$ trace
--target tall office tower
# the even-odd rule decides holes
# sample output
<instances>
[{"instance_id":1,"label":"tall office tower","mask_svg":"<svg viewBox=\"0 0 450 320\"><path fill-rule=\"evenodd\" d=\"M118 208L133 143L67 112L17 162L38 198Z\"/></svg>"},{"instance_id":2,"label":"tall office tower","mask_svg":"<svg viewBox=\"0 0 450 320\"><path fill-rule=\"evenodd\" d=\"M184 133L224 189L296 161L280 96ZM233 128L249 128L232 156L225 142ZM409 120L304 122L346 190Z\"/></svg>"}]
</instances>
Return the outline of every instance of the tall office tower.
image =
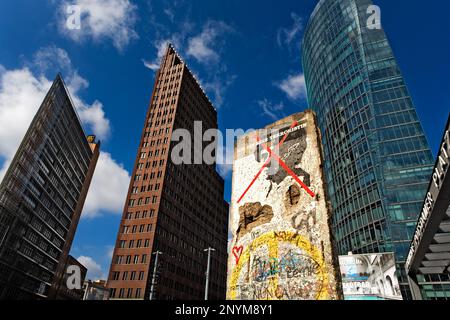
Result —
<instances>
[{"instance_id":1,"label":"tall office tower","mask_svg":"<svg viewBox=\"0 0 450 320\"><path fill-rule=\"evenodd\" d=\"M197 300L204 298L205 284L205 275L208 253L203 250L211 247L217 250L211 253L209 299L225 299L227 246L228 205L224 200L224 180L216 173L215 163L208 165L196 156L195 163L191 156L199 155L202 147L202 133L209 129L217 129L217 113L205 94L186 65L170 44L157 74L152 97L145 121L114 252L108 280L111 299L156 299L160 300L181 299ZM170 141L175 136L183 135L182 141L189 144L192 135L200 139L200 143L192 143L192 148L179 153L174 150L180 145ZM172 161L172 151L188 160L179 165ZM199 123L193 129L196 121L202 121L202 128L198 128Z\"/></svg>"},{"instance_id":2,"label":"tall office tower","mask_svg":"<svg viewBox=\"0 0 450 320\"><path fill-rule=\"evenodd\" d=\"M42 299L54 297L64 276L70 249L99 155L100 144L95 142L95 136L86 137L62 77L58 75L33 120L0 186L0 299Z\"/></svg>"},{"instance_id":3,"label":"tall office tower","mask_svg":"<svg viewBox=\"0 0 450 320\"><path fill-rule=\"evenodd\" d=\"M317 113L319 125L322 131L326 162L325 169L330 196L334 211L334 226L340 254L382 252L394 251L400 272L399 277L404 298L410 297L404 265L433 166L433 158L407 87L397 64L385 33L377 23L377 16L370 0L321 0L313 12L305 32L303 43L303 63L310 107Z\"/></svg>"},{"instance_id":4,"label":"tall office tower","mask_svg":"<svg viewBox=\"0 0 450 320\"><path fill-rule=\"evenodd\" d=\"M233 235L231 252L228 263L228 287L227 298L231 300L334 300L343 298L337 254L333 245L331 229L331 209L327 198L323 170L322 146L315 116L313 112L309 110L288 117L257 131L239 138L235 146L235 154L233 168L233 188L231 209L230 229Z\"/></svg>"}]
</instances>

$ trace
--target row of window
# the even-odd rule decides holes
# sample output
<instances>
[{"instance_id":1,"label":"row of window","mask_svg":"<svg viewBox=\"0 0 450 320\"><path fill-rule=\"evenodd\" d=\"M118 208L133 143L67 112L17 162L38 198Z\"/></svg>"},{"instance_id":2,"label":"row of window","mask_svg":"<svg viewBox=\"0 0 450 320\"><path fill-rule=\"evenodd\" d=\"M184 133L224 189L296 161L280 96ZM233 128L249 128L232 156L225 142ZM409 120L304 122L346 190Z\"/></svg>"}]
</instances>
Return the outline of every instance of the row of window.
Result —
<instances>
[{"instance_id":1,"label":"row of window","mask_svg":"<svg viewBox=\"0 0 450 320\"><path fill-rule=\"evenodd\" d=\"M127 272L129 271L123 271L125 272L113 272L111 276L111 280L118 281L118 280L127 281L143 281L145 278L145 272L143 271L139 271L139 273L136 271Z\"/></svg>"},{"instance_id":2,"label":"row of window","mask_svg":"<svg viewBox=\"0 0 450 320\"><path fill-rule=\"evenodd\" d=\"M149 241L145 242L145 240L143 239L140 239L136 240L128 240L130 241L124 240L119 240L119 248L128 248L132 249L133 248L137 248L148 247L149 245ZM147 232L151 232L152 230L152 226L151 224L147 226Z\"/></svg>"},{"instance_id":3,"label":"row of window","mask_svg":"<svg viewBox=\"0 0 450 320\"><path fill-rule=\"evenodd\" d=\"M127 265L134 264L146 264L147 262L148 255L146 254L145 254L141 256L137 255L131 256L133 255L126 255L128 256L121 255L117 255L115 260L115 264L119 265L123 264Z\"/></svg>"},{"instance_id":4,"label":"row of window","mask_svg":"<svg viewBox=\"0 0 450 320\"><path fill-rule=\"evenodd\" d=\"M144 224L140 224L138 230L138 225L134 225L130 228L131 227L126 225L122 226L121 234L129 234L144 233L148 233L152 231L152 224L147 224L147 226Z\"/></svg>"},{"instance_id":5,"label":"row of window","mask_svg":"<svg viewBox=\"0 0 450 320\"><path fill-rule=\"evenodd\" d=\"M151 197L146 197L144 201L144 198L134 199L130 199L128 205L129 208L131 208L135 206L139 206L151 204L156 204L158 200L158 196L155 196Z\"/></svg>"},{"instance_id":6,"label":"row of window","mask_svg":"<svg viewBox=\"0 0 450 320\"><path fill-rule=\"evenodd\" d=\"M151 218L155 216L155 210L153 209L149 209L151 210L145 210L141 212L142 211L133 212L135 213L129 212L127 212L125 216L126 221L127 220L131 220L136 219L134 220L142 219Z\"/></svg>"},{"instance_id":7,"label":"row of window","mask_svg":"<svg viewBox=\"0 0 450 320\"><path fill-rule=\"evenodd\" d=\"M125 298L130 299L141 299L142 297L142 289L140 288L133 289L133 288L126 289L121 287L118 291L116 288L112 288L110 292L110 298L114 298L125 299Z\"/></svg>"}]
</instances>

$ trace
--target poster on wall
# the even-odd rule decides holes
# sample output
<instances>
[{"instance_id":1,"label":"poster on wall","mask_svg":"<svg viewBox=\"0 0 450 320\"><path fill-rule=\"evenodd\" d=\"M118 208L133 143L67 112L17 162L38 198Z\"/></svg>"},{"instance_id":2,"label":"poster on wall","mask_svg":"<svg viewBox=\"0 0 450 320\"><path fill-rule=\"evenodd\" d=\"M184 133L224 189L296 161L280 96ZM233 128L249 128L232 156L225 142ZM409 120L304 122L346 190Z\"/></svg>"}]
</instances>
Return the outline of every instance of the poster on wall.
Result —
<instances>
[{"instance_id":1,"label":"poster on wall","mask_svg":"<svg viewBox=\"0 0 450 320\"><path fill-rule=\"evenodd\" d=\"M339 276L338 258L331 243L330 211L327 201L322 167L323 163L320 138L314 113L307 111L283 119L265 128L242 137L236 142L233 172L233 180L230 225L232 235L228 265L227 299L232 300L328 300L343 299Z\"/></svg>"},{"instance_id":2,"label":"poster on wall","mask_svg":"<svg viewBox=\"0 0 450 320\"><path fill-rule=\"evenodd\" d=\"M375 254L351 255L339 256L339 261L342 281L345 300L402 300L402 297L398 280L396 273L396 267L394 253Z\"/></svg>"}]
</instances>

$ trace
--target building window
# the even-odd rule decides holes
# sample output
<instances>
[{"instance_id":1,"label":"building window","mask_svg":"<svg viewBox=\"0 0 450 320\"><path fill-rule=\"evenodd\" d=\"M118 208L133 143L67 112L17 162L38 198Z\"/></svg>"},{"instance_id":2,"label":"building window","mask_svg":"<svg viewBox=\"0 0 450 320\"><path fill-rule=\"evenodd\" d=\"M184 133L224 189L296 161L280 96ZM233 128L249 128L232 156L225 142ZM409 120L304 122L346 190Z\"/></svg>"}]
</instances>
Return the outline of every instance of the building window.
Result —
<instances>
[{"instance_id":1,"label":"building window","mask_svg":"<svg viewBox=\"0 0 450 320\"><path fill-rule=\"evenodd\" d=\"M119 290L119 298L122 299L124 298L124 294L125 290L126 289L122 288Z\"/></svg>"},{"instance_id":2,"label":"building window","mask_svg":"<svg viewBox=\"0 0 450 320\"><path fill-rule=\"evenodd\" d=\"M132 272L131 273L130 280L132 281L136 280L136 272L134 271Z\"/></svg>"},{"instance_id":3,"label":"building window","mask_svg":"<svg viewBox=\"0 0 450 320\"><path fill-rule=\"evenodd\" d=\"M147 254L143 254L145 255L142 255L141 259L141 263L143 264L147 263Z\"/></svg>"},{"instance_id":4,"label":"building window","mask_svg":"<svg viewBox=\"0 0 450 320\"><path fill-rule=\"evenodd\" d=\"M141 299L141 288L137 288L136 291L135 298L139 299L140 297Z\"/></svg>"},{"instance_id":5,"label":"building window","mask_svg":"<svg viewBox=\"0 0 450 320\"><path fill-rule=\"evenodd\" d=\"M112 276L112 280L116 280L115 281L119 280L120 272L113 272Z\"/></svg>"},{"instance_id":6,"label":"building window","mask_svg":"<svg viewBox=\"0 0 450 320\"><path fill-rule=\"evenodd\" d=\"M140 256L136 255L134 257L134 264L138 264L139 262L139 257Z\"/></svg>"},{"instance_id":7,"label":"building window","mask_svg":"<svg viewBox=\"0 0 450 320\"><path fill-rule=\"evenodd\" d=\"M144 280L145 273L142 271L139 273L139 280L142 281Z\"/></svg>"},{"instance_id":8,"label":"building window","mask_svg":"<svg viewBox=\"0 0 450 320\"><path fill-rule=\"evenodd\" d=\"M127 281L128 279L128 273L126 270L123 274L122 279L123 281Z\"/></svg>"}]
</instances>

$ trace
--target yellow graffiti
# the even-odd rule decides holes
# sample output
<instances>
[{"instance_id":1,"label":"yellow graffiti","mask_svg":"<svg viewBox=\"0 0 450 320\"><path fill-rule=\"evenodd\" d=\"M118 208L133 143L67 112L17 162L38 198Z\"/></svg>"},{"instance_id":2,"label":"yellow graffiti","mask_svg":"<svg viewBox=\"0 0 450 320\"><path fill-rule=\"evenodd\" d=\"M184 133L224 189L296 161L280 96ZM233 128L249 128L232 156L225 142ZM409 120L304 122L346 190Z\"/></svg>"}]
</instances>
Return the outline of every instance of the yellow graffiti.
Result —
<instances>
[{"instance_id":1,"label":"yellow graffiti","mask_svg":"<svg viewBox=\"0 0 450 320\"><path fill-rule=\"evenodd\" d=\"M329 282L327 269L320 250L315 247L307 240L303 237L295 233L288 231L274 232L267 233L255 239L245 250L242 254L239 261L231 275L229 283L229 290L227 296L232 300L236 300L237 294L237 290L236 290L241 272L243 268L249 261L251 252L260 247L267 246L269 253L269 258L277 258L278 254L279 244L284 242L294 245L306 252L318 265L317 281L323 283L316 297L317 300L325 300L329 299L329 295L328 286ZM283 296L277 293L279 290L277 277L269 278L269 286L271 291L275 293L275 296L280 298Z\"/></svg>"}]
</instances>

